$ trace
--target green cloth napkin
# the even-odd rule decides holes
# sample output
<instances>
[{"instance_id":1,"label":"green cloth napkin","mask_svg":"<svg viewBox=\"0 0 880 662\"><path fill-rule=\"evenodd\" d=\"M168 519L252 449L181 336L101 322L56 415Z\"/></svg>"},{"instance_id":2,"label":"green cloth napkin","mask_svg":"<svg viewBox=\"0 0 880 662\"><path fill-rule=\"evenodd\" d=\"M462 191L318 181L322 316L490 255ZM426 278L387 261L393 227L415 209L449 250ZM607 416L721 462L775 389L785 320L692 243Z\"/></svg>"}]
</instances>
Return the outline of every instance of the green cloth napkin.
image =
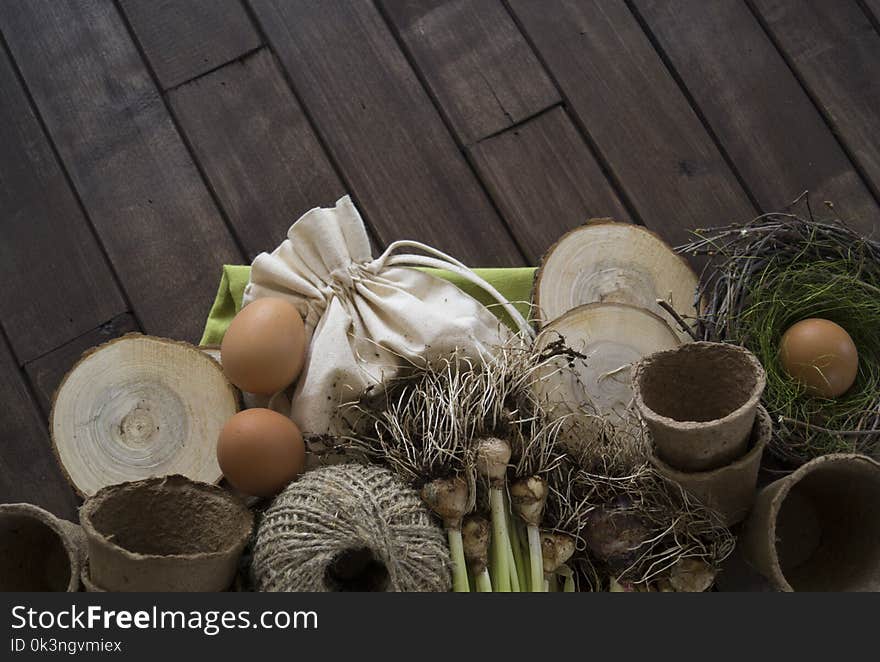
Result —
<instances>
[{"instance_id":1,"label":"green cloth napkin","mask_svg":"<svg viewBox=\"0 0 880 662\"><path fill-rule=\"evenodd\" d=\"M233 318L241 308L244 291L250 276L250 266L224 265L219 288L215 300L208 317L200 344L205 345L219 344ZM517 268L480 268L472 270L478 275L494 287L515 306L528 320L529 316L531 292L535 269L531 266ZM480 289L453 273L443 270L426 268L421 270L449 281L491 309L498 317L510 325L511 321L499 306L492 306L493 300Z\"/></svg>"}]
</instances>

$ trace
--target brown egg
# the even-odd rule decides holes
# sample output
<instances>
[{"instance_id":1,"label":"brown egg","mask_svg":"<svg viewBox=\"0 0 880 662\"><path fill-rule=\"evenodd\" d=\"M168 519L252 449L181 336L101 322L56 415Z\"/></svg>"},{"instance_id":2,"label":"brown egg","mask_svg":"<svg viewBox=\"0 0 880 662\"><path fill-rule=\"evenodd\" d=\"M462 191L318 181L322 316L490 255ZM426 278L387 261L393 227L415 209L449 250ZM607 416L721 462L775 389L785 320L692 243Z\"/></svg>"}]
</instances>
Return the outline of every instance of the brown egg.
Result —
<instances>
[{"instance_id":1,"label":"brown egg","mask_svg":"<svg viewBox=\"0 0 880 662\"><path fill-rule=\"evenodd\" d=\"M232 417L221 430L217 446L218 463L226 479L238 490L249 495L265 497L275 495L305 470L305 447L301 433L295 423L285 416L271 410L257 408L242 411Z\"/></svg>"},{"instance_id":2,"label":"brown egg","mask_svg":"<svg viewBox=\"0 0 880 662\"><path fill-rule=\"evenodd\" d=\"M811 318L799 322L790 327L783 336L780 345L780 358L782 366L789 376L805 385L809 393L826 398L835 398L845 393L855 381L858 370L858 351L852 339L845 329L830 320Z\"/></svg>"},{"instance_id":3,"label":"brown egg","mask_svg":"<svg viewBox=\"0 0 880 662\"><path fill-rule=\"evenodd\" d=\"M296 308L288 302L274 298L260 298L244 307L235 317L226 332L221 345L221 363L227 378L235 385L244 391L262 394L273 394L287 387L298 377L304 363L306 347L305 330L302 318Z\"/></svg>"}]
</instances>

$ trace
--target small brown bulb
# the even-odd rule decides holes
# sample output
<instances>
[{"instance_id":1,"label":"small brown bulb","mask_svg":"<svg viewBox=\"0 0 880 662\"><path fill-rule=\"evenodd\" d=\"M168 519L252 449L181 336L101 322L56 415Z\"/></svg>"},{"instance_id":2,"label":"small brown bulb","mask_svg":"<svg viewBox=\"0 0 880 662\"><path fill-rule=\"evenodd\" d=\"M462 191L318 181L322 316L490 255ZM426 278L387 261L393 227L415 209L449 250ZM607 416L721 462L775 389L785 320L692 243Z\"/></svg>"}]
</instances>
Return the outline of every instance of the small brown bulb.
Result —
<instances>
[{"instance_id":1,"label":"small brown bulb","mask_svg":"<svg viewBox=\"0 0 880 662\"><path fill-rule=\"evenodd\" d=\"M242 390L247 392L270 395L284 389L297 378L304 364L306 348L305 327L299 312L292 304L278 298L262 298L254 301L242 309L233 320L226 332L221 345L221 361L223 369L229 381Z\"/></svg>"},{"instance_id":2,"label":"small brown bulb","mask_svg":"<svg viewBox=\"0 0 880 662\"><path fill-rule=\"evenodd\" d=\"M858 352L854 342L846 330L837 324L828 320L817 318L810 318L796 323L785 332L780 343L780 361L783 368L790 377L805 385L808 393L825 398L837 398L850 389L856 379L858 371Z\"/></svg>"}]
</instances>

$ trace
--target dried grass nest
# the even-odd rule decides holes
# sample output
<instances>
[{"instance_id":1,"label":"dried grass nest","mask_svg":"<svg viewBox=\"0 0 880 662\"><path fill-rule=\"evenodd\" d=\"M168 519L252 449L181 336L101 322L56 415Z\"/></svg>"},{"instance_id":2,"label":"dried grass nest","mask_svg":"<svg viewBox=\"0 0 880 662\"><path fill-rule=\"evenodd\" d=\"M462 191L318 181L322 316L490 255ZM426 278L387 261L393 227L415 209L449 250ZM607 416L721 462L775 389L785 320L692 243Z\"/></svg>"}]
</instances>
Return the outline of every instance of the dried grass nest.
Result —
<instances>
[{"instance_id":1,"label":"dried grass nest","mask_svg":"<svg viewBox=\"0 0 880 662\"><path fill-rule=\"evenodd\" d=\"M755 353L767 371L767 384L762 401L774 420L774 434L769 449L787 464L798 465L828 453L861 453L880 458L880 242L861 235L838 220L816 220L805 197L798 199L806 209L806 217L792 212L764 214L747 223L693 231L696 238L678 251L710 258L700 280L696 299L703 301L697 330L702 339L740 344ZM789 378L782 368L777 354L782 335L794 322L813 317L829 319L847 330L858 348L860 359L857 380L846 394L834 400L809 395L804 388Z\"/></svg>"}]
</instances>

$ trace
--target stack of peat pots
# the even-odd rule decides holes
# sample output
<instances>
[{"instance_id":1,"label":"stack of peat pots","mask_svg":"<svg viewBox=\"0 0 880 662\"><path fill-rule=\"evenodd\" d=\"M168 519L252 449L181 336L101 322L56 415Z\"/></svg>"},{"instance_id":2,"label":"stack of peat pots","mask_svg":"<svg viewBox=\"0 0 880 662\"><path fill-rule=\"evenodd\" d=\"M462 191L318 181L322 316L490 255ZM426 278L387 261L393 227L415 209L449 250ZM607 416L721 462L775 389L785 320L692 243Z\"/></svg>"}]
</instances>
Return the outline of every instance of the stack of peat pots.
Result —
<instances>
[{"instance_id":1,"label":"stack of peat pots","mask_svg":"<svg viewBox=\"0 0 880 662\"><path fill-rule=\"evenodd\" d=\"M880 591L880 520L876 515L876 505L880 499L880 464L864 455L830 454L810 461L791 473L756 492L757 479L763 453L772 433L771 418L759 402L765 385L765 372L756 357L742 347L722 343L696 342L647 356L637 364L632 372L634 403L653 442L652 461L657 470L718 512L728 527L743 522L739 536L742 557L765 578L773 589L784 591Z\"/></svg>"},{"instance_id":2,"label":"stack of peat pots","mask_svg":"<svg viewBox=\"0 0 880 662\"><path fill-rule=\"evenodd\" d=\"M634 401L653 443L652 463L661 474L676 482L722 516L724 523L729 527L743 520L752 507L762 455L771 435L771 419L760 403L766 380L764 369L754 355L744 348L723 343L695 342L650 355L639 362L632 373Z\"/></svg>"}]
</instances>

